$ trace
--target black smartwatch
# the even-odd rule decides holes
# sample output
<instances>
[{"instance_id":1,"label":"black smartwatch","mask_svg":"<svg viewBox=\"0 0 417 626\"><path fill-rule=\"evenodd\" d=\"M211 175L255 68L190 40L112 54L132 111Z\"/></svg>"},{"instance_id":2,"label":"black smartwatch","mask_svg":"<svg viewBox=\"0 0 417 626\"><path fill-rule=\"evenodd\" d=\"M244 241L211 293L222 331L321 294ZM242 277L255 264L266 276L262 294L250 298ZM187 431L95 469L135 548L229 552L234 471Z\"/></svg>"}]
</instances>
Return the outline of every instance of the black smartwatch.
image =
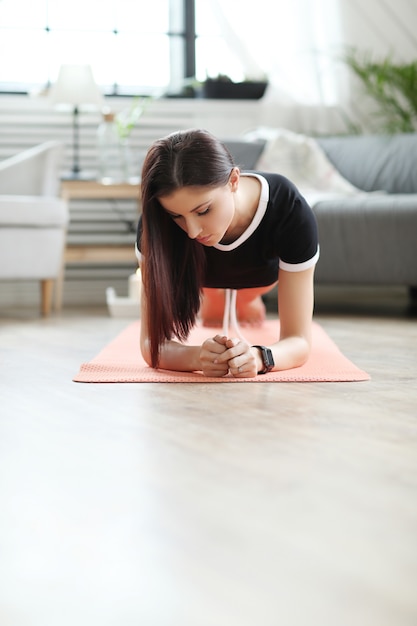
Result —
<instances>
[{"instance_id":1,"label":"black smartwatch","mask_svg":"<svg viewBox=\"0 0 417 626\"><path fill-rule=\"evenodd\" d=\"M261 352L264 368L256 373L260 374L265 374L272 370L275 364L272 352L269 348L261 345L255 345L251 347L258 348Z\"/></svg>"}]
</instances>

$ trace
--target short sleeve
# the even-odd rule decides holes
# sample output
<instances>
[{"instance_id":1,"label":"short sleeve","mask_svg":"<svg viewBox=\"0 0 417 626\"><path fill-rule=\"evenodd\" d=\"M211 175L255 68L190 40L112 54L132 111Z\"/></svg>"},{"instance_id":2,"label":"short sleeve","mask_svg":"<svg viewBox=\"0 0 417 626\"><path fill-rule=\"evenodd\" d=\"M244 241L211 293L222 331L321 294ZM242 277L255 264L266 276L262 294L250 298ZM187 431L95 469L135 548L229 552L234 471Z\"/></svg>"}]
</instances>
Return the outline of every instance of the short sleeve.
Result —
<instances>
[{"instance_id":1,"label":"short sleeve","mask_svg":"<svg viewBox=\"0 0 417 626\"><path fill-rule=\"evenodd\" d=\"M273 185L271 201L276 209L272 211L274 224L273 229L275 234L273 238L274 244L274 253L278 254L279 260L279 267L287 271L302 271L315 265L319 257L319 250L318 231L316 218L311 208L305 199L293 183L284 177L279 176L277 185Z\"/></svg>"}]
</instances>

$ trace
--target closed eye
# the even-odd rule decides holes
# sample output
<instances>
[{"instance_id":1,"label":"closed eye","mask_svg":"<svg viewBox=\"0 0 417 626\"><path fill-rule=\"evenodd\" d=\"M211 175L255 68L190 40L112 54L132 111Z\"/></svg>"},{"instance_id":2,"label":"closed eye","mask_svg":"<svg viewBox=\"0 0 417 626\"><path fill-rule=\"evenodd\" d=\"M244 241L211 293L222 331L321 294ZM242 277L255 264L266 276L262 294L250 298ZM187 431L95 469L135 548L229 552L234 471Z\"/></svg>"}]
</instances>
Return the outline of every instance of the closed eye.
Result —
<instances>
[{"instance_id":1,"label":"closed eye","mask_svg":"<svg viewBox=\"0 0 417 626\"><path fill-rule=\"evenodd\" d=\"M168 215L174 220L178 220L184 217L183 215L179 215L171 213L172 212L167 211ZM210 207L208 207L203 210L195 213L199 216L203 216L207 214L210 210Z\"/></svg>"}]
</instances>

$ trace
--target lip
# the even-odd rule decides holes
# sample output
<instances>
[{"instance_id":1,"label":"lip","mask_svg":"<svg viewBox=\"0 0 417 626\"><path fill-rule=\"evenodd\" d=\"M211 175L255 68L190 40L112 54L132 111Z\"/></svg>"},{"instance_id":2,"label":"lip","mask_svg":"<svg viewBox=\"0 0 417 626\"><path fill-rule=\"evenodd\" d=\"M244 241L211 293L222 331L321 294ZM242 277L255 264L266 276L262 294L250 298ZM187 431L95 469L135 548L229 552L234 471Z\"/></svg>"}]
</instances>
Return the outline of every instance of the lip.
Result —
<instances>
[{"instance_id":1,"label":"lip","mask_svg":"<svg viewBox=\"0 0 417 626\"><path fill-rule=\"evenodd\" d=\"M207 242L211 239L211 235L207 236L195 239L200 243L203 244L203 245L209 243Z\"/></svg>"}]
</instances>

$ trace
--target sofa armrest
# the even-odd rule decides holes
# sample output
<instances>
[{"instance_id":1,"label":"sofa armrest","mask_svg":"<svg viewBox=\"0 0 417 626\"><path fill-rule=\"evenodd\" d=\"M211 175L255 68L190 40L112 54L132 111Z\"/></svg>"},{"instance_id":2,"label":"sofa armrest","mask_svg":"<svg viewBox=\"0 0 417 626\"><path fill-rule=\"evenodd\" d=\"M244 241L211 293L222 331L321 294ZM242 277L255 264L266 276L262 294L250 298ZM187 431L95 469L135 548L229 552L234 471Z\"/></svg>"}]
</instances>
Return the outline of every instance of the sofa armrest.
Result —
<instances>
[{"instance_id":1,"label":"sofa armrest","mask_svg":"<svg viewBox=\"0 0 417 626\"><path fill-rule=\"evenodd\" d=\"M51 196L59 196L60 178L59 174L64 152L64 143L51 140L30 148L0 162L0 194L32 195Z\"/></svg>"}]
</instances>

